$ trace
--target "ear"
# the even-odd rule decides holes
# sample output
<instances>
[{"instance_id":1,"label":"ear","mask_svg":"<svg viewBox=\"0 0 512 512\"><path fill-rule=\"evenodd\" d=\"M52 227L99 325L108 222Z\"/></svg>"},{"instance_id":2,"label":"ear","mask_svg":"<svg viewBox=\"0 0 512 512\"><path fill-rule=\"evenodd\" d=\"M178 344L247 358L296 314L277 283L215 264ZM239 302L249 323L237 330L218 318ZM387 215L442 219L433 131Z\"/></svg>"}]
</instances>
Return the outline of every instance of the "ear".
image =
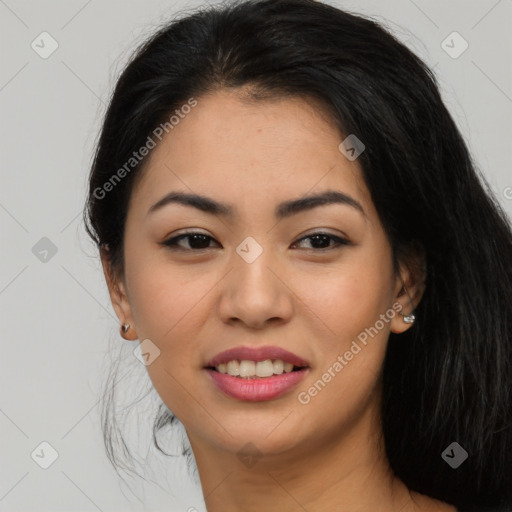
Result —
<instances>
[{"instance_id":1,"label":"ear","mask_svg":"<svg viewBox=\"0 0 512 512\"><path fill-rule=\"evenodd\" d=\"M138 337L126 292L126 285L123 276L118 275L112 265L111 256L109 252L108 245L105 245L100 248L100 256L105 277L107 284L112 305L119 320L120 324L120 334L124 339L133 341L139 338ZM121 329L123 324L128 324L131 326L126 333Z\"/></svg>"},{"instance_id":2,"label":"ear","mask_svg":"<svg viewBox=\"0 0 512 512\"><path fill-rule=\"evenodd\" d=\"M402 308L398 311L402 314L396 314L391 321L391 331L398 334L407 331L413 324L404 323L404 316L414 313L424 293L427 274L426 267L426 260L424 248L417 242L412 242L401 259L395 285L393 304L398 303Z\"/></svg>"}]
</instances>

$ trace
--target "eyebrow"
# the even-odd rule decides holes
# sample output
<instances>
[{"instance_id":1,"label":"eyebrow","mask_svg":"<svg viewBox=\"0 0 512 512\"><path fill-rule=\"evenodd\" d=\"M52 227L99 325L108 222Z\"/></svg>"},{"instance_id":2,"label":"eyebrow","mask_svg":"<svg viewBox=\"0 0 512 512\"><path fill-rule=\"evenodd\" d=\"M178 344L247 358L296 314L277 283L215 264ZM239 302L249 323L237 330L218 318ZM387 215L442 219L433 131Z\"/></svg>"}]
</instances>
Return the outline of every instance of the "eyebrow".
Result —
<instances>
[{"instance_id":1,"label":"eyebrow","mask_svg":"<svg viewBox=\"0 0 512 512\"><path fill-rule=\"evenodd\" d=\"M275 217L280 220L311 209L321 206L333 204L341 204L349 206L357 210L366 218L366 214L361 204L357 200L346 194L338 191L330 190L325 191L325 192L283 202L278 205L275 210ZM163 197L148 209L147 215L154 212L169 204L179 204L195 208L207 213L217 216L229 217L233 217L235 211L232 205L219 202L211 198L202 195L178 192L170 192Z\"/></svg>"}]
</instances>

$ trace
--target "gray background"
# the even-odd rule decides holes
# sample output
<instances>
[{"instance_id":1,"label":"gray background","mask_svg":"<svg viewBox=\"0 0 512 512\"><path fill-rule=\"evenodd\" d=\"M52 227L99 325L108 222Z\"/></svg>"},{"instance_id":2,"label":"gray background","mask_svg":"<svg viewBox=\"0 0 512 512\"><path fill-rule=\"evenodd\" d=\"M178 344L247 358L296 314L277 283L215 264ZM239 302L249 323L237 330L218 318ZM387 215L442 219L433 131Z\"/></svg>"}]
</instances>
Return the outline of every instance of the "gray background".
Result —
<instances>
[{"instance_id":1,"label":"gray background","mask_svg":"<svg viewBox=\"0 0 512 512\"><path fill-rule=\"evenodd\" d=\"M151 390L145 368L131 354L137 342L125 342L120 336L93 244L85 237L80 212L86 195L86 177L103 113L115 80L136 43L179 9L195 7L203 2L85 0L47 1L0 0L1 64L0 68L1 152L0 221L1 228L0 313L2 342L0 422L1 436L0 511L100 511L204 509L200 488L186 473L184 467L155 458L161 481L138 488L135 480L129 486L138 491L138 499L119 481L104 452L98 406L109 363L121 349L129 376L117 385L127 398L127 404L143 390ZM470 146L476 160L508 214L512 214L512 180L510 159L512 104L512 75L511 42L512 0L461 0L329 1L334 5L379 18L437 72L445 100ZM48 50L51 42L38 36L45 30L58 42L58 49L45 60L31 47L32 41ZM138 442L136 429L131 437L145 455L150 434L142 429ZM39 445L46 440L59 455L47 470L38 464L50 461L51 449ZM456 30L469 45L466 51L454 59L464 41L448 36ZM134 413L144 420L151 409L147 404Z\"/></svg>"}]
</instances>

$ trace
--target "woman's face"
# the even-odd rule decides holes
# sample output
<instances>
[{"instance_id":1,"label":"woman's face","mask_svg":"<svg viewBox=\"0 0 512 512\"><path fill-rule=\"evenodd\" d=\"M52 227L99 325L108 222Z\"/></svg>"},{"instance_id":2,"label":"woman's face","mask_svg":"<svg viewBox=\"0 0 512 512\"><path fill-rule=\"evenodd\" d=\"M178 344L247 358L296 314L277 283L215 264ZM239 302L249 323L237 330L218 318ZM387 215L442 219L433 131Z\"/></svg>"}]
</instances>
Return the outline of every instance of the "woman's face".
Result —
<instances>
[{"instance_id":1,"label":"woman's face","mask_svg":"<svg viewBox=\"0 0 512 512\"><path fill-rule=\"evenodd\" d=\"M152 151L145 173L135 187L130 200L125 233L125 272L119 296L111 295L121 322L131 323L133 336L138 338L149 355L147 369L158 394L185 426L193 446L200 443L235 453L250 441L263 453L278 453L296 448L317 449L320 443L334 443L339 435L378 407L379 376L390 330L401 333L406 326L393 308L403 284L393 271L391 249L362 177L357 160L351 161L338 148L343 139L314 103L300 98L246 103L236 92L222 91L197 99L197 104ZM262 379L244 380L205 368L218 353L235 348L272 347L287 350L308 364L299 376ZM230 213L213 213L172 201L150 210L170 192L203 196L229 207ZM336 192L349 200L307 208L279 208L286 203L329 192ZM175 246L165 246L165 241L191 230L207 237L181 238ZM252 359L277 359L276 353L264 351ZM411 308L400 296L405 313ZM244 372L256 367L243 362ZM321 233L327 236L306 238ZM259 370L267 371L267 362Z\"/></svg>"}]
</instances>

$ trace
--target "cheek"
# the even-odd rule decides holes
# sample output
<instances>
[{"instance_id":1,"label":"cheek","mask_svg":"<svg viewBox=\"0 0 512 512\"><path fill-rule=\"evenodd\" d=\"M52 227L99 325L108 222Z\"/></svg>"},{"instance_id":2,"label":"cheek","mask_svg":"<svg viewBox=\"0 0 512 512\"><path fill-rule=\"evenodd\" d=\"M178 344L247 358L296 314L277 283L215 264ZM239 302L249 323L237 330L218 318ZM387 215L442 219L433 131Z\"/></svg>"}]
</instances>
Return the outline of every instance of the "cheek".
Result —
<instances>
[{"instance_id":1,"label":"cheek","mask_svg":"<svg viewBox=\"0 0 512 512\"><path fill-rule=\"evenodd\" d=\"M139 269L134 267L129 283L131 296L130 301L132 313L137 329L138 336L140 341L148 339L159 348L159 355L146 368L155 389L163 401L180 420L190 414L190 396L199 396L195 381L192 375L201 364L199 347L200 343L200 330L205 321L205 308L213 309L208 303L208 294L217 280L205 274L204 278L191 277L190 271L185 276L176 269L172 269L169 265L153 265ZM199 421L205 421L197 410Z\"/></svg>"},{"instance_id":2,"label":"cheek","mask_svg":"<svg viewBox=\"0 0 512 512\"><path fill-rule=\"evenodd\" d=\"M379 261L372 255L366 256L360 253L355 257L341 266L335 271L322 275L304 275L302 279L295 283L294 287L305 306L304 313L311 319L316 319L317 329L321 329L324 334L324 346L327 350L332 349L341 349L365 329L373 325L390 306L390 301L392 297L392 273L391 262L388 266L385 257Z\"/></svg>"},{"instance_id":3,"label":"cheek","mask_svg":"<svg viewBox=\"0 0 512 512\"><path fill-rule=\"evenodd\" d=\"M131 310L136 324L139 337L154 338L166 344L174 338L176 333L196 324L195 318L207 296L208 292L215 284L214 275L204 273L200 279L195 272L183 271L166 264L154 265L144 265L140 269L134 266L131 275L126 274L129 280L130 300Z\"/></svg>"},{"instance_id":4,"label":"cheek","mask_svg":"<svg viewBox=\"0 0 512 512\"><path fill-rule=\"evenodd\" d=\"M312 374L297 391L298 407L303 418L313 423L315 428L336 436L341 425L351 424L361 417L370 402L376 399L376 392L385 355L389 330L389 323L376 332L371 329L380 315L386 311L372 290L362 286L361 280L351 278L341 281L342 287L333 286L328 296L324 295L323 299L318 305L324 304L324 308L320 309L323 322L333 331L322 337L315 354L317 363Z\"/></svg>"},{"instance_id":5,"label":"cheek","mask_svg":"<svg viewBox=\"0 0 512 512\"><path fill-rule=\"evenodd\" d=\"M393 275L391 259L385 252L367 251L347 260L345 265L319 279L305 279L301 285L299 294L304 297L304 301L313 313L308 315L310 332L321 333L317 354L318 365L315 372L301 390L307 394L306 399L310 399L312 409L330 411L333 425L348 420L348 416L359 413L375 388L384 360L391 322L380 320L391 307Z\"/></svg>"}]
</instances>

